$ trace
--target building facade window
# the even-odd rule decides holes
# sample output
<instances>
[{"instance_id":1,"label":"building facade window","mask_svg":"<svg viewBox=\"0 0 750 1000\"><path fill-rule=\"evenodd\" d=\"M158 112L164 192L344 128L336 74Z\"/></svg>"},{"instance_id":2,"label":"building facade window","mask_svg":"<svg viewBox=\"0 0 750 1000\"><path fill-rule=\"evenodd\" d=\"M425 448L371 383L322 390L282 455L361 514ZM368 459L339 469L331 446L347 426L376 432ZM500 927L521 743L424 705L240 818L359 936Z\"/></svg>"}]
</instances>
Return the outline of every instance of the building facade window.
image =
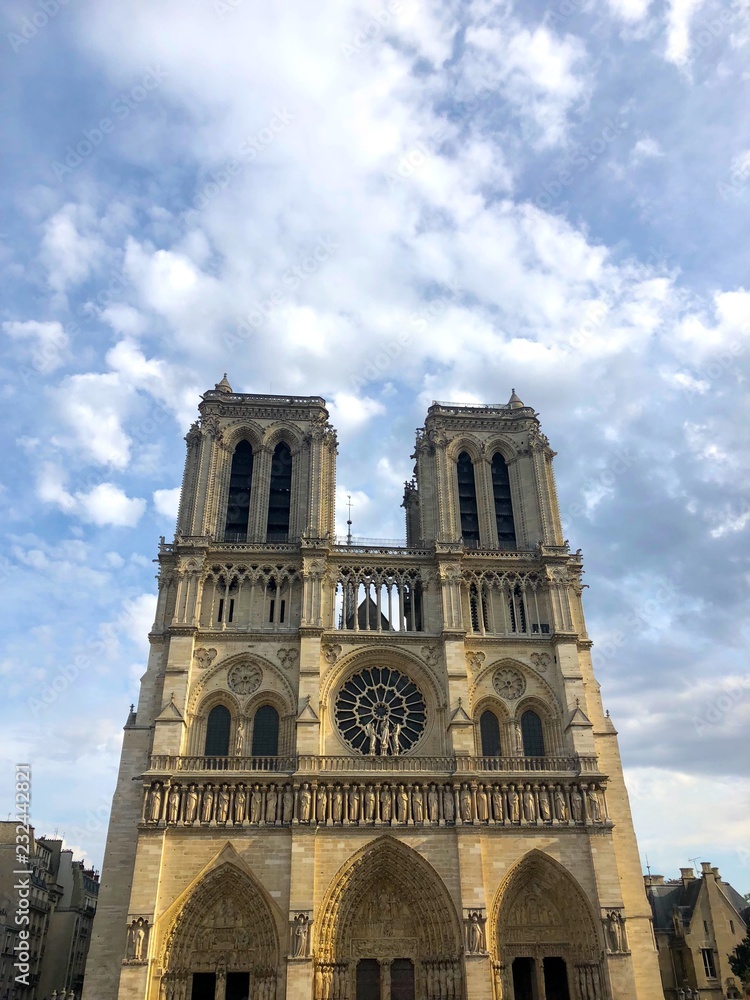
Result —
<instances>
[{"instance_id":1,"label":"building facade window","mask_svg":"<svg viewBox=\"0 0 750 1000\"><path fill-rule=\"evenodd\" d=\"M267 540L284 542L288 540L290 523L291 490L292 476L292 457L290 447L284 442L280 442L275 448L272 459L267 526Z\"/></svg>"},{"instance_id":2,"label":"building facade window","mask_svg":"<svg viewBox=\"0 0 750 1000\"><path fill-rule=\"evenodd\" d=\"M465 544L479 544L480 538L475 480L473 464L468 452L463 452L458 456L457 469L458 493L461 534Z\"/></svg>"},{"instance_id":3,"label":"building facade window","mask_svg":"<svg viewBox=\"0 0 750 1000\"><path fill-rule=\"evenodd\" d=\"M493 457L491 465L491 472L494 504L499 547L503 549L516 549L516 537L511 495L509 472L504 457L498 452Z\"/></svg>"},{"instance_id":4,"label":"building facade window","mask_svg":"<svg viewBox=\"0 0 750 1000\"><path fill-rule=\"evenodd\" d=\"M229 744L231 724L231 713L224 705L217 705L210 712L207 719L206 736L204 752L205 756L227 756L229 751Z\"/></svg>"},{"instance_id":5,"label":"building facade window","mask_svg":"<svg viewBox=\"0 0 750 1000\"><path fill-rule=\"evenodd\" d=\"M244 440L237 444L232 460L225 526L225 541L243 542L247 540L253 468L253 454L252 447L248 441Z\"/></svg>"},{"instance_id":6,"label":"building facade window","mask_svg":"<svg viewBox=\"0 0 750 1000\"><path fill-rule=\"evenodd\" d=\"M714 957L712 949L701 949L705 974L707 978L716 978L716 974L714 961Z\"/></svg>"},{"instance_id":7,"label":"building facade window","mask_svg":"<svg viewBox=\"0 0 750 1000\"><path fill-rule=\"evenodd\" d=\"M529 757L540 757L545 755L542 721L538 714L532 710L527 710L523 715L521 721L521 727L524 756Z\"/></svg>"},{"instance_id":8,"label":"building facade window","mask_svg":"<svg viewBox=\"0 0 750 1000\"><path fill-rule=\"evenodd\" d=\"M262 705L255 714L253 725L252 745L251 752L252 756L277 756L279 740L279 714L271 705Z\"/></svg>"},{"instance_id":9,"label":"building facade window","mask_svg":"<svg viewBox=\"0 0 750 1000\"><path fill-rule=\"evenodd\" d=\"M482 756L501 756L501 744L500 729L498 719L494 712L487 710L482 713L480 720L480 732L482 752Z\"/></svg>"}]
</instances>

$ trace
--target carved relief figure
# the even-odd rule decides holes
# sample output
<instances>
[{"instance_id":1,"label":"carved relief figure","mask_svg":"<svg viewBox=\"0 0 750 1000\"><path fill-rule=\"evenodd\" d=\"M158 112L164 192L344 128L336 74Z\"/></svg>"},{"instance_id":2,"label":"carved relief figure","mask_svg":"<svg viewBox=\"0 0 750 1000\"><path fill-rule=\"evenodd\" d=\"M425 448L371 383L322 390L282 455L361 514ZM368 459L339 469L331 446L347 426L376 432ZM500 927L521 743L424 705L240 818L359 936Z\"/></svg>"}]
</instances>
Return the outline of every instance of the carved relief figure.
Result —
<instances>
[{"instance_id":1,"label":"carved relief figure","mask_svg":"<svg viewBox=\"0 0 750 1000\"><path fill-rule=\"evenodd\" d=\"M267 824L274 824L276 819L278 795L274 784L271 784L268 789L266 799L266 812L265 819Z\"/></svg>"},{"instance_id":2,"label":"carved relief figure","mask_svg":"<svg viewBox=\"0 0 750 1000\"><path fill-rule=\"evenodd\" d=\"M594 785L591 785L586 788L586 799L590 818L594 822L602 822L602 815L601 804L598 792Z\"/></svg>"},{"instance_id":3,"label":"carved relief figure","mask_svg":"<svg viewBox=\"0 0 750 1000\"><path fill-rule=\"evenodd\" d=\"M412 793L412 817L415 823L422 823L424 819L424 803L423 794L419 784L416 784Z\"/></svg>"},{"instance_id":4,"label":"carved relief figure","mask_svg":"<svg viewBox=\"0 0 750 1000\"><path fill-rule=\"evenodd\" d=\"M524 790L523 795L524 814L525 818L528 822L536 822L536 808L534 796L531 785L527 783Z\"/></svg>"},{"instance_id":5,"label":"carved relief figure","mask_svg":"<svg viewBox=\"0 0 750 1000\"><path fill-rule=\"evenodd\" d=\"M144 945L146 933L142 924L140 924L135 928L133 958L137 961L143 960Z\"/></svg>"},{"instance_id":6,"label":"carved relief figure","mask_svg":"<svg viewBox=\"0 0 750 1000\"><path fill-rule=\"evenodd\" d=\"M471 791L465 783L464 783L459 794L459 799L461 814L461 818L463 822L468 823L472 821L472 800Z\"/></svg>"},{"instance_id":7,"label":"carved relief figure","mask_svg":"<svg viewBox=\"0 0 750 1000\"><path fill-rule=\"evenodd\" d=\"M197 819L198 801L198 792L195 784L190 784L186 797L184 819L186 824L191 824Z\"/></svg>"},{"instance_id":8,"label":"carved relief figure","mask_svg":"<svg viewBox=\"0 0 750 1000\"><path fill-rule=\"evenodd\" d=\"M508 804L509 818L512 823L516 823L520 822L520 805L519 796L515 786L511 785L508 792Z\"/></svg>"},{"instance_id":9,"label":"carved relief figure","mask_svg":"<svg viewBox=\"0 0 750 1000\"><path fill-rule=\"evenodd\" d=\"M359 790L356 784L351 787L348 794L349 816L349 821L353 823L358 822L359 814L359 807L360 803L359 798Z\"/></svg>"},{"instance_id":10,"label":"carved relief figure","mask_svg":"<svg viewBox=\"0 0 750 1000\"><path fill-rule=\"evenodd\" d=\"M309 823L311 816L311 807L312 795L308 783L304 783L299 793L299 818L300 822Z\"/></svg>"},{"instance_id":11,"label":"carved relief figure","mask_svg":"<svg viewBox=\"0 0 750 1000\"><path fill-rule=\"evenodd\" d=\"M398 790L396 796L397 819L399 823L406 823L408 819L408 793L406 792L403 784L398 786Z\"/></svg>"},{"instance_id":12,"label":"carved relief figure","mask_svg":"<svg viewBox=\"0 0 750 1000\"><path fill-rule=\"evenodd\" d=\"M245 737L245 729L244 720L240 719L237 728L235 750L236 756L243 756Z\"/></svg>"},{"instance_id":13,"label":"carved relief figure","mask_svg":"<svg viewBox=\"0 0 750 1000\"><path fill-rule=\"evenodd\" d=\"M294 958L300 958L306 957L308 946L309 924L309 918L305 913L300 913L295 917L293 930L294 944Z\"/></svg>"},{"instance_id":14,"label":"carved relief figure","mask_svg":"<svg viewBox=\"0 0 750 1000\"><path fill-rule=\"evenodd\" d=\"M374 723L371 719L364 728L364 731L368 739L368 751L370 755L374 755L376 753L377 739L377 734Z\"/></svg>"},{"instance_id":15,"label":"carved relief figure","mask_svg":"<svg viewBox=\"0 0 750 1000\"><path fill-rule=\"evenodd\" d=\"M294 795L290 785L285 785L282 800L282 820L284 824L290 824L293 818L294 802Z\"/></svg>"},{"instance_id":16,"label":"carved relief figure","mask_svg":"<svg viewBox=\"0 0 750 1000\"><path fill-rule=\"evenodd\" d=\"M480 784L478 788L476 797L477 801L477 816L480 822L487 822L489 818L489 811L487 795L484 786Z\"/></svg>"},{"instance_id":17,"label":"carved relief figure","mask_svg":"<svg viewBox=\"0 0 750 1000\"><path fill-rule=\"evenodd\" d=\"M433 783L429 788L427 795L427 802L428 814L430 822L435 823L439 821L439 798L436 787Z\"/></svg>"},{"instance_id":18,"label":"carved relief figure","mask_svg":"<svg viewBox=\"0 0 750 1000\"><path fill-rule=\"evenodd\" d=\"M365 803L364 807L365 815L365 821L369 823L373 823L375 818L376 796L372 785L367 785L365 792Z\"/></svg>"},{"instance_id":19,"label":"carved relief figure","mask_svg":"<svg viewBox=\"0 0 750 1000\"><path fill-rule=\"evenodd\" d=\"M455 812L453 792L450 786L446 785L443 794L443 811L446 824L447 823L453 823L455 818Z\"/></svg>"},{"instance_id":20,"label":"carved relief figure","mask_svg":"<svg viewBox=\"0 0 750 1000\"><path fill-rule=\"evenodd\" d=\"M484 930L482 923L480 912L475 911L470 913L468 920L467 933L467 940L468 950L470 954L480 954L485 951L484 934Z\"/></svg>"},{"instance_id":21,"label":"carved relief figure","mask_svg":"<svg viewBox=\"0 0 750 1000\"><path fill-rule=\"evenodd\" d=\"M341 787L337 784L334 789L332 797L332 818L335 823L341 823L343 820L343 793Z\"/></svg>"},{"instance_id":22,"label":"carved relief figure","mask_svg":"<svg viewBox=\"0 0 750 1000\"><path fill-rule=\"evenodd\" d=\"M394 725L391 737L391 742L392 754L395 756L399 755L400 751L400 735L403 728L403 724L398 722Z\"/></svg>"},{"instance_id":23,"label":"carved relief figure","mask_svg":"<svg viewBox=\"0 0 750 1000\"><path fill-rule=\"evenodd\" d=\"M568 822L568 811L567 804L564 792L561 786L559 784L555 786L554 796L555 814L556 819L560 822Z\"/></svg>"},{"instance_id":24,"label":"carved relief figure","mask_svg":"<svg viewBox=\"0 0 750 1000\"><path fill-rule=\"evenodd\" d=\"M571 805L572 815L575 822L581 822L583 818L583 800L580 792L577 787L574 786L571 791Z\"/></svg>"},{"instance_id":25,"label":"carved relief figure","mask_svg":"<svg viewBox=\"0 0 750 1000\"><path fill-rule=\"evenodd\" d=\"M234 811L234 823L242 823L245 817L246 801L246 793L244 784L240 783L237 787L235 792Z\"/></svg>"},{"instance_id":26,"label":"carved relief figure","mask_svg":"<svg viewBox=\"0 0 750 1000\"><path fill-rule=\"evenodd\" d=\"M216 817L217 823L227 823L229 813L230 795L228 785L225 783L220 786L218 794L217 801Z\"/></svg>"},{"instance_id":27,"label":"carved relief figure","mask_svg":"<svg viewBox=\"0 0 750 1000\"><path fill-rule=\"evenodd\" d=\"M214 792L213 787L210 783L206 785L203 795L201 815L201 823L210 823L213 814Z\"/></svg>"},{"instance_id":28,"label":"carved relief figure","mask_svg":"<svg viewBox=\"0 0 750 1000\"><path fill-rule=\"evenodd\" d=\"M383 786L380 795L380 817L382 822L387 823L391 822L392 811L391 794L389 786L387 784Z\"/></svg>"},{"instance_id":29,"label":"carved relief figure","mask_svg":"<svg viewBox=\"0 0 750 1000\"><path fill-rule=\"evenodd\" d=\"M551 821L551 811L548 791L544 787L539 790L539 809L541 817L545 822Z\"/></svg>"},{"instance_id":30,"label":"carved relief figure","mask_svg":"<svg viewBox=\"0 0 750 1000\"><path fill-rule=\"evenodd\" d=\"M256 783L251 794L250 821L251 823L256 824L260 823L262 808L262 793L259 784Z\"/></svg>"},{"instance_id":31,"label":"carved relief figure","mask_svg":"<svg viewBox=\"0 0 750 1000\"><path fill-rule=\"evenodd\" d=\"M327 816L327 808L328 796L326 786L318 786L317 790L316 805L316 815L318 823L325 823Z\"/></svg>"},{"instance_id":32,"label":"carved relief figure","mask_svg":"<svg viewBox=\"0 0 750 1000\"><path fill-rule=\"evenodd\" d=\"M168 802L168 821L170 824L174 824L178 821L179 815L180 799L181 797L179 784L172 786L169 793Z\"/></svg>"},{"instance_id":33,"label":"carved relief figure","mask_svg":"<svg viewBox=\"0 0 750 1000\"><path fill-rule=\"evenodd\" d=\"M162 799L163 796L161 782L155 782L151 787L148 798L147 817L149 822L156 823L159 821L161 815Z\"/></svg>"},{"instance_id":34,"label":"carved relief figure","mask_svg":"<svg viewBox=\"0 0 750 1000\"><path fill-rule=\"evenodd\" d=\"M502 793L500 787L495 784L492 788L492 801L493 817L496 822L503 822L503 802Z\"/></svg>"}]
</instances>

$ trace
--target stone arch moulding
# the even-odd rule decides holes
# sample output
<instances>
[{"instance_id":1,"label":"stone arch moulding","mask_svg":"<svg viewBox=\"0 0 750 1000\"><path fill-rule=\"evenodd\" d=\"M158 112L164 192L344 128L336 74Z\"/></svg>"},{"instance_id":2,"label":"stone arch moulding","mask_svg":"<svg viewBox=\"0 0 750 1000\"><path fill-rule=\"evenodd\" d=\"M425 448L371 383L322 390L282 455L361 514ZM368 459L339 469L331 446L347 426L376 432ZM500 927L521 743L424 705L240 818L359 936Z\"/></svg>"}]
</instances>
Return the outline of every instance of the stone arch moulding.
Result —
<instances>
[{"instance_id":1,"label":"stone arch moulding","mask_svg":"<svg viewBox=\"0 0 750 1000\"><path fill-rule=\"evenodd\" d=\"M517 458L519 453L519 449L516 442L504 435L495 435L484 441L484 446L487 459L490 463L495 453L500 453L506 462L506 464L512 464Z\"/></svg>"},{"instance_id":2,"label":"stone arch moulding","mask_svg":"<svg viewBox=\"0 0 750 1000\"><path fill-rule=\"evenodd\" d=\"M480 692L481 685L500 668L510 668L518 670L524 677L527 683L527 690L530 682L532 686L538 684L547 697L549 703L545 705L545 712L557 715L561 720L563 716L563 710L559 699L548 681L522 661L511 657L501 657L501 658L485 664L471 682L469 691L470 705L474 707L477 697L485 697ZM509 714L513 716L518 705L514 702ZM527 700L529 696L525 694L519 701L519 703ZM544 699L538 697L538 701L544 704Z\"/></svg>"},{"instance_id":3,"label":"stone arch moulding","mask_svg":"<svg viewBox=\"0 0 750 1000\"><path fill-rule=\"evenodd\" d=\"M251 445L255 456L262 446L263 436L263 428L253 421L236 421L224 427L223 434L223 442L226 450L233 453L236 446L242 439L247 440Z\"/></svg>"},{"instance_id":4,"label":"stone arch moulding","mask_svg":"<svg viewBox=\"0 0 750 1000\"><path fill-rule=\"evenodd\" d=\"M273 424L266 428L263 437L263 447L272 452L279 443L286 443L290 449L293 458L300 452L303 442L303 436L297 426L290 422L282 421Z\"/></svg>"},{"instance_id":5,"label":"stone arch moulding","mask_svg":"<svg viewBox=\"0 0 750 1000\"><path fill-rule=\"evenodd\" d=\"M257 664L263 672L263 679L257 691L253 693L253 697L261 693L268 693L268 678L272 678L283 693L286 704L284 711L288 713L294 711L296 704L296 696L290 682L281 672L278 667L269 660L252 652L235 653L223 658L217 658L210 667L200 674L190 692L187 709L188 713L195 713L198 705L202 702L207 685L219 673L223 670L229 671L235 665L241 663L248 663ZM242 698L237 700L239 710L246 700ZM234 699L234 695L226 689L228 695Z\"/></svg>"},{"instance_id":6,"label":"stone arch moulding","mask_svg":"<svg viewBox=\"0 0 750 1000\"><path fill-rule=\"evenodd\" d=\"M190 883L157 921L158 940L156 953L160 958L162 988L158 997L169 998L178 984L190 989L190 979L193 972L250 972L255 981L276 984L281 961L280 942L283 929L280 912L255 875L233 847L228 842L223 849Z\"/></svg>"},{"instance_id":7,"label":"stone arch moulding","mask_svg":"<svg viewBox=\"0 0 750 1000\"><path fill-rule=\"evenodd\" d=\"M534 849L521 858L508 872L496 892L490 913L490 952L497 979L496 995L505 996L512 980L512 964L515 958L529 958L540 964L546 956L561 958L565 961L571 996L610 998L603 962L604 951L599 925L588 897L576 879L562 864L538 849Z\"/></svg>"},{"instance_id":8,"label":"stone arch moulding","mask_svg":"<svg viewBox=\"0 0 750 1000\"><path fill-rule=\"evenodd\" d=\"M397 957L411 959L414 964L417 996L465 998L461 931L454 904L443 881L435 870L419 853L390 836L383 836L362 847L336 874L321 905L314 950L316 977L315 1000L328 996L326 978L330 971L337 980L332 996L349 996L354 982L357 960L368 957L387 961Z\"/></svg>"},{"instance_id":9,"label":"stone arch moulding","mask_svg":"<svg viewBox=\"0 0 750 1000\"><path fill-rule=\"evenodd\" d=\"M483 460L482 443L480 439L472 435L462 434L451 439L446 447L446 456L455 466L459 456L462 452L466 451L475 466Z\"/></svg>"},{"instance_id":10,"label":"stone arch moulding","mask_svg":"<svg viewBox=\"0 0 750 1000\"><path fill-rule=\"evenodd\" d=\"M424 731L416 746L420 747L429 746L438 734L441 745L432 752L443 753L442 734L437 724L446 706L445 700L433 674L417 656L397 647L379 644L354 651L343 656L331 666L321 686L320 695L320 708L322 713L330 716L330 730L340 748L340 752L348 755L353 753L340 735L333 719L333 701L339 690L348 679L360 670L370 666L387 666L400 671L412 678L422 691L427 701L427 717Z\"/></svg>"}]
</instances>

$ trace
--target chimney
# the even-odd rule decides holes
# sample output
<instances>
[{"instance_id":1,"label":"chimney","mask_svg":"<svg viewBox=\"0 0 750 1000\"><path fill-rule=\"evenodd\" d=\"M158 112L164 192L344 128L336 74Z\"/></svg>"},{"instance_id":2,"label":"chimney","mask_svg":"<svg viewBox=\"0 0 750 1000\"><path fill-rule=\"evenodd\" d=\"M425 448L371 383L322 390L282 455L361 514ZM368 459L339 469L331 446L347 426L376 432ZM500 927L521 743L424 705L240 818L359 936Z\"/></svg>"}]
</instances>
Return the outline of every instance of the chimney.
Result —
<instances>
[{"instance_id":1,"label":"chimney","mask_svg":"<svg viewBox=\"0 0 750 1000\"><path fill-rule=\"evenodd\" d=\"M701 862L701 873L704 877L712 874L712 865L708 862Z\"/></svg>"},{"instance_id":2,"label":"chimney","mask_svg":"<svg viewBox=\"0 0 750 1000\"><path fill-rule=\"evenodd\" d=\"M644 881L646 886L660 886L665 884L665 880L663 875L654 874L644 875Z\"/></svg>"},{"instance_id":3,"label":"chimney","mask_svg":"<svg viewBox=\"0 0 750 1000\"><path fill-rule=\"evenodd\" d=\"M720 872L718 867L714 866L711 870L716 880L717 881L721 881L721 879Z\"/></svg>"},{"instance_id":4,"label":"chimney","mask_svg":"<svg viewBox=\"0 0 750 1000\"><path fill-rule=\"evenodd\" d=\"M684 868L680 868L682 882L684 883L694 880L695 876L694 869L691 867Z\"/></svg>"}]
</instances>

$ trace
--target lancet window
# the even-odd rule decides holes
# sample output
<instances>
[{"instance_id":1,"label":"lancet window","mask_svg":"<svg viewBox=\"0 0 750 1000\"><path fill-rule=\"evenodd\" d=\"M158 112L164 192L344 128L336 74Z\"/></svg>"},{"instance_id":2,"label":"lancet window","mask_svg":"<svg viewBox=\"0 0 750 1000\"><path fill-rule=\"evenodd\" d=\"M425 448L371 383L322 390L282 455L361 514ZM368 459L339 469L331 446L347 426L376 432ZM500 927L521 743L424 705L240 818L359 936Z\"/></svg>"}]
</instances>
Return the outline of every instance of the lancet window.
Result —
<instances>
[{"instance_id":1,"label":"lancet window","mask_svg":"<svg viewBox=\"0 0 750 1000\"><path fill-rule=\"evenodd\" d=\"M480 717L480 726L481 750L482 756L501 756L501 741L499 720L494 712L488 709L484 711Z\"/></svg>"},{"instance_id":2,"label":"lancet window","mask_svg":"<svg viewBox=\"0 0 750 1000\"><path fill-rule=\"evenodd\" d=\"M284 442L280 442L276 447L272 456L267 525L267 541L276 542L286 542L289 536L292 474L292 455L289 446Z\"/></svg>"},{"instance_id":3,"label":"lancet window","mask_svg":"<svg viewBox=\"0 0 750 1000\"><path fill-rule=\"evenodd\" d=\"M206 726L206 736L204 752L205 756L218 756L223 757L228 755L231 725L231 712L223 705L216 705L209 713Z\"/></svg>"},{"instance_id":4,"label":"lancet window","mask_svg":"<svg viewBox=\"0 0 750 1000\"><path fill-rule=\"evenodd\" d=\"M457 474L459 509L461 533L465 544L475 546L479 544L480 538L476 488L474 470L470 455L465 451L460 453L457 463Z\"/></svg>"},{"instance_id":5,"label":"lancet window","mask_svg":"<svg viewBox=\"0 0 750 1000\"><path fill-rule=\"evenodd\" d=\"M466 574L465 579L467 584L469 624L474 634L508 635L513 634L548 634L550 630L547 593L537 573L498 573L494 571L476 571Z\"/></svg>"},{"instance_id":6,"label":"lancet window","mask_svg":"<svg viewBox=\"0 0 750 1000\"><path fill-rule=\"evenodd\" d=\"M247 542L253 469L253 454L252 447L248 441L242 440L236 446L232 460L229 491L225 523L225 542Z\"/></svg>"},{"instance_id":7,"label":"lancet window","mask_svg":"<svg viewBox=\"0 0 750 1000\"><path fill-rule=\"evenodd\" d=\"M256 756L269 756L274 757L278 755L279 741L279 714L272 705L263 705L256 711L253 721L251 755Z\"/></svg>"},{"instance_id":8,"label":"lancet window","mask_svg":"<svg viewBox=\"0 0 750 1000\"><path fill-rule=\"evenodd\" d=\"M532 710L528 710L523 713L521 720L521 728L524 756L529 757L541 757L545 755L545 750L542 721L537 713Z\"/></svg>"},{"instance_id":9,"label":"lancet window","mask_svg":"<svg viewBox=\"0 0 750 1000\"><path fill-rule=\"evenodd\" d=\"M499 547L503 549L516 549L516 537L508 467L502 454L498 452L492 457L491 473L495 514Z\"/></svg>"}]
</instances>

